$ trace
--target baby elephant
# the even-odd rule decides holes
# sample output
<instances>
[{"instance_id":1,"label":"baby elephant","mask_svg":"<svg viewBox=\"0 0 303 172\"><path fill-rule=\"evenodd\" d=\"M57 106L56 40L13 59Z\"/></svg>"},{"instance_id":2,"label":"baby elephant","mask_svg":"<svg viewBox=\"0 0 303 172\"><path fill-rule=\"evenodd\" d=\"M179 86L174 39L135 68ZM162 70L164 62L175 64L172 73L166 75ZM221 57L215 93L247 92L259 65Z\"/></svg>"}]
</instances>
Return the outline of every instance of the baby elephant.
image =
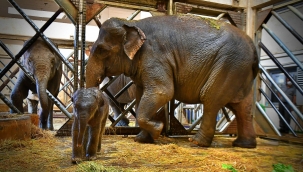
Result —
<instances>
[{"instance_id":1,"label":"baby elephant","mask_svg":"<svg viewBox=\"0 0 303 172\"><path fill-rule=\"evenodd\" d=\"M87 160L92 160L96 159L96 152L101 150L101 144L102 134L104 133L106 121L108 117L109 107L108 101L97 87L93 87L87 89L83 88L78 90L74 93L72 97L74 116L75 116L74 121L72 128L72 163L80 162L84 158Z\"/></svg>"}]
</instances>

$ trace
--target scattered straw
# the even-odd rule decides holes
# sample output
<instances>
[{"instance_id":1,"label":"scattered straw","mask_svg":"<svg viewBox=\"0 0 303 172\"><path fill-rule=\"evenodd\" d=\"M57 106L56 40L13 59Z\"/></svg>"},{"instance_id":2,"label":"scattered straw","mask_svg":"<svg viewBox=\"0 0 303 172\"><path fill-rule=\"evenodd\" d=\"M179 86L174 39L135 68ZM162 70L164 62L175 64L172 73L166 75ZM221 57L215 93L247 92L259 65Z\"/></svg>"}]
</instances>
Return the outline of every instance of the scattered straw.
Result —
<instances>
[{"instance_id":1,"label":"scattered straw","mask_svg":"<svg viewBox=\"0 0 303 172\"><path fill-rule=\"evenodd\" d=\"M235 170L239 172L246 172L273 171L273 165L280 163L286 166L290 166L296 171L303 169L303 145L288 144L286 143L261 139L257 139L258 146L254 149L235 148L230 145L235 138L227 136L216 136L210 148L191 147L187 137L170 138L166 137L161 137L153 144L143 144L132 141L135 136L129 136L123 139L122 136L106 135L103 137L101 153L97 153L98 159L90 162L86 161L76 165L71 163L71 137L54 137L55 132L45 131L41 131L44 136L27 141L6 141L0 144L0 171L62 171L66 172L105 171L142 171L146 172L169 171L185 172L190 171L203 171L218 172Z\"/></svg>"}]
</instances>

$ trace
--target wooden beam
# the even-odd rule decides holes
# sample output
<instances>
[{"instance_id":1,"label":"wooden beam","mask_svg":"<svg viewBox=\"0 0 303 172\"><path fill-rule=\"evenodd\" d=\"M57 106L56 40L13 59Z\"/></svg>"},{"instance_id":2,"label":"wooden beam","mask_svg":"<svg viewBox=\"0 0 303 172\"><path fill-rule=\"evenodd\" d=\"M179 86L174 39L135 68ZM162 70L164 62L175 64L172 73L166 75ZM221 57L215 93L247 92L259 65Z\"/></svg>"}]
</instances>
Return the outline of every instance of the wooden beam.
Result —
<instances>
[{"instance_id":1,"label":"wooden beam","mask_svg":"<svg viewBox=\"0 0 303 172\"><path fill-rule=\"evenodd\" d=\"M157 11L156 7L156 3L154 6L154 8L153 8L150 6L137 5L129 4L121 2L114 2L108 1L96 0L93 2L98 3L104 4L106 5L120 8L131 9L135 10L150 11Z\"/></svg>"},{"instance_id":2,"label":"wooden beam","mask_svg":"<svg viewBox=\"0 0 303 172\"><path fill-rule=\"evenodd\" d=\"M22 45L23 45L23 42L30 39L32 37L28 36L13 35L5 34L0 34L0 39L5 41L6 40L13 41L11 40L16 41L23 41L22 42L22 44L20 43L20 45ZM73 49L74 47L74 40L70 39L72 40L62 39L56 39L50 38L53 42L57 44L59 48L68 48ZM94 43L90 41L86 41L86 44L85 44L87 47L93 44Z\"/></svg>"}]
</instances>

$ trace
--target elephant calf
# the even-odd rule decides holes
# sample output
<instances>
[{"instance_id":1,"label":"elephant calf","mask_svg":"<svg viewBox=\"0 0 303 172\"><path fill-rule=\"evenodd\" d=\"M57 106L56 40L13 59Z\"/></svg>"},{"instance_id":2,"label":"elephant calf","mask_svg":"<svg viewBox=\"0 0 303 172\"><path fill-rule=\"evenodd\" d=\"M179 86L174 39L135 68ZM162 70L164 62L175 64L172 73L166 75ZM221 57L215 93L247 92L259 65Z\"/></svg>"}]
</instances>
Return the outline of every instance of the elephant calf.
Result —
<instances>
[{"instance_id":1,"label":"elephant calf","mask_svg":"<svg viewBox=\"0 0 303 172\"><path fill-rule=\"evenodd\" d=\"M92 160L96 159L96 152L101 150L101 141L105 128L106 121L108 116L109 109L109 105L107 100L101 92L97 87L93 87L88 89L83 88L78 90L74 93L72 97L74 116L75 116L72 128L72 162L75 163L81 161L86 155L86 160Z\"/></svg>"}]
</instances>

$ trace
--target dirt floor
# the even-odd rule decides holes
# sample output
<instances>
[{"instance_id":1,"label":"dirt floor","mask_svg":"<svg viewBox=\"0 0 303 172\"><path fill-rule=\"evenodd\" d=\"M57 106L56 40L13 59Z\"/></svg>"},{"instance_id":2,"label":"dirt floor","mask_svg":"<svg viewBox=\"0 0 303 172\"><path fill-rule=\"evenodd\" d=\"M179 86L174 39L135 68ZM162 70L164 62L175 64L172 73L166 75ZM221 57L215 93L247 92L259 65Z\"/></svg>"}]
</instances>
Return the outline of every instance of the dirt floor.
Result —
<instances>
[{"instance_id":1,"label":"dirt floor","mask_svg":"<svg viewBox=\"0 0 303 172\"><path fill-rule=\"evenodd\" d=\"M235 138L225 135L216 135L210 148L191 147L187 136L170 138L166 137L162 137L153 144L141 144L133 141L135 136L129 136L125 138L118 135L105 135L103 139L102 150L98 155L98 159L94 161L86 161L76 165L71 163L71 137L56 137L54 132L37 130L30 141L13 141L7 140L0 143L0 172L12 171L16 172L21 171L64 171L68 172L81 171L165 171L208 171L212 172L217 171L243 171L270 172L276 169L292 169L296 172L303 171L303 145L293 144L271 140L257 139L258 146L254 149L235 148L231 146L232 142Z\"/></svg>"}]
</instances>

